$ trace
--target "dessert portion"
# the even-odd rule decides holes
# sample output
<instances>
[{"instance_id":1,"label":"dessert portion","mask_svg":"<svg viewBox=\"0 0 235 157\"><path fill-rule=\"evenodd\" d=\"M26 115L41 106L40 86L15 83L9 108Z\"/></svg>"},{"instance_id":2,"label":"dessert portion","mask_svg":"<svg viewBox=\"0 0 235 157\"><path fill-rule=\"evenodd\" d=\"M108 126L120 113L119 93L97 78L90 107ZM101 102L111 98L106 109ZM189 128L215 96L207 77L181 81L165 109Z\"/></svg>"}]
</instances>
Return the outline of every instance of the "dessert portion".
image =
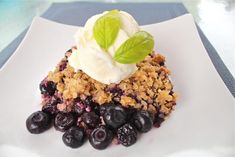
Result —
<instances>
[{"instance_id":1,"label":"dessert portion","mask_svg":"<svg viewBox=\"0 0 235 157\"><path fill-rule=\"evenodd\" d=\"M153 126L160 127L160 125L171 112L176 104L176 95L173 90L173 86L169 78L170 72L165 65L165 57L153 51L154 43L153 37L148 33L140 29L137 23L131 15L125 12L116 10L112 10L92 17L88 20L84 27L79 29L75 35L76 45L66 52L64 56L53 71L50 71L40 84L40 89L42 97L42 109L30 115L26 121L26 127L30 133L37 134L44 132L53 124L56 130L64 132L62 139L65 145L72 148L77 148L83 145L86 137L94 148L99 150L107 148L111 143L118 144L125 146L130 146L136 143L139 134L149 132Z\"/></svg>"}]
</instances>

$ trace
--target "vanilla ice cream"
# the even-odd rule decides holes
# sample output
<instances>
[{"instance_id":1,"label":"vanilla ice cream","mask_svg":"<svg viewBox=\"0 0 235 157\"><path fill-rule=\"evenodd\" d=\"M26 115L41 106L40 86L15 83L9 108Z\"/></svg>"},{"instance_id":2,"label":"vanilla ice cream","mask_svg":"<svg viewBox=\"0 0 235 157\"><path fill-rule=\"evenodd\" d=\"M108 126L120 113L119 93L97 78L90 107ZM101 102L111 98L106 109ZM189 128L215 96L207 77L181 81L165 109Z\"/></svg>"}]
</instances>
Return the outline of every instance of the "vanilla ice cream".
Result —
<instances>
[{"instance_id":1,"label":"vanilla ice cream","mask_svg":"<svg viewBox=\"0 0 235 157\"><path fill-rule=\"evenodd\" d=\"M113 60L114 53L128 38L138 31L139 31L139 27L137 23L133 17L129 14L120 10L118 14L122 24L117 36L113 44L109 47L106 53L97 43L93 35L93 27L96 21L102 16L108 12L106 12L93 16L88 20L83 28L79 28L75 35L75 39L77 48L77 51L72 52L71 56L68 59L70 67L71 65L76 71L81 70L94 79L105 84L117 83L133 74L137 69L136 64L121 64Z\"/></svg>"}]
</instances>

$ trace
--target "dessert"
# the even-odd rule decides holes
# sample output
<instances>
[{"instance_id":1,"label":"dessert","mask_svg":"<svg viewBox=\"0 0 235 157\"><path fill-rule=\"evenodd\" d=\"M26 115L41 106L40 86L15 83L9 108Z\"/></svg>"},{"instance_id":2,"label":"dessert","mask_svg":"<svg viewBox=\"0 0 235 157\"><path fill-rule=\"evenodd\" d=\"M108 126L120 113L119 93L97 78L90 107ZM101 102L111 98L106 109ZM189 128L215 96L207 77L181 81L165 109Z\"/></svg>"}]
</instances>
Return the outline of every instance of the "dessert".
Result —
<instances>
[{"instance_id":1,"label":"dessert","mask_svg":"<svg viewBox=\"0 0 235 157\"><path fill-rule=\"evenodd\" d=\"M173 86L169 78L170 72L165 65L165 57L153 51L154 43L154 39L150 34L140 29L134 18L129 14L125 12L116 10L112 10L93 16L88 20L83 28L79 28L75 36L76 45L66 52L64 56L53 71L50 71L46 77L41 82L39 86L42 98L42 109L30 115L26 121L26 125L29 132L35 134L41 133L49 129L53 125L56 130L63 132L62 140L66 146L73 148L77 148L83 145L86 138L94 148L99 150L107 148L112 143L121 144L124 146L130 146L137 142L139 134L149 132L153 126L160 127L160 125L171 112L176 104L176 95L173 90Z\"/></svg>"}]
</instances>

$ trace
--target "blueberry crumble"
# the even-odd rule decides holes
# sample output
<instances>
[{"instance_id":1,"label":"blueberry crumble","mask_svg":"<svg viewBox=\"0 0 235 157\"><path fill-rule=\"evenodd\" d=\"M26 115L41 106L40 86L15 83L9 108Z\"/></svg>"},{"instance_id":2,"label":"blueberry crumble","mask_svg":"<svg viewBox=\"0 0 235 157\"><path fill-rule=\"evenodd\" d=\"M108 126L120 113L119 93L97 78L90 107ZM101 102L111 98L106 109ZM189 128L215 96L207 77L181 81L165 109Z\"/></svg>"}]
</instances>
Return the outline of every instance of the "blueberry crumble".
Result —
<instances>
[{"instance_id":1,"label":"blueberry crumble","mask_svg":"<svg viewBox=\"0 0 235 157\"><path fill-rule=\"evenodd\" d=\"M65 55L53 71L49 72L39 85L42 97L41 110L30 115L26 121L26 126L29 132L33 134L38 134L48 130L52 125L58 131L63 132L62 140L65 145L71 148L77 148L82 146L87 138L91 146L101 151L106 148L111 144L120 144L127 147L136 143L138 139L138 134L149 132L154 127L158 128L165 119L171 112L176 104L176 95L173 90L173 86L169 78L170 71L165 64L165 57L153 51L153 37L148 33L141 30L131 15L125 12L116 10L113 10L91 17L88 21L86 25L75 34L76 45L66 52ZM106 33L102 34L103 30L103 24L105 24Z\"/></svg>"}]
</instances>

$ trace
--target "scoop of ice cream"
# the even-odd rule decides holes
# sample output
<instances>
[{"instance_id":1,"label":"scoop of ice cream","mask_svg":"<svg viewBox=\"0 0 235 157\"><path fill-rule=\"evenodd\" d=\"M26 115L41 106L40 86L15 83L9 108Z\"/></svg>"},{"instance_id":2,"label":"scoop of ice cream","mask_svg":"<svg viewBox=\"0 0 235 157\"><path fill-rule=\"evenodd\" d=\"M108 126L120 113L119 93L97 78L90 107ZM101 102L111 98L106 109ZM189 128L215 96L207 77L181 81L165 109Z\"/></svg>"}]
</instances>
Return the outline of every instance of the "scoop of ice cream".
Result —
<instances>
[{"instance_id":1,"label":"scoop of ice cream","mask_svg":"<svg viewBox=\"0 0 235 157\"><path fill-rule=\"evenodd\" d=\"M121 64L113 60L114 53L128 38L138 31L139 31L139 27L137 23L133 17L129 14L120 10L118 14L122 24L117 36L113 44L108 48L106 53L97 43L93 35L93 27L96 21L102 16L108 12L106 12L93 16L88 20L83 28L79 28L75 35L75 39L77 48L77 51L74 51L68 59L70 65L76 70L81 70L94 79L105 84L117 83L133 74L137 69L136 64Z\"/></svg>"}]
</instances>

